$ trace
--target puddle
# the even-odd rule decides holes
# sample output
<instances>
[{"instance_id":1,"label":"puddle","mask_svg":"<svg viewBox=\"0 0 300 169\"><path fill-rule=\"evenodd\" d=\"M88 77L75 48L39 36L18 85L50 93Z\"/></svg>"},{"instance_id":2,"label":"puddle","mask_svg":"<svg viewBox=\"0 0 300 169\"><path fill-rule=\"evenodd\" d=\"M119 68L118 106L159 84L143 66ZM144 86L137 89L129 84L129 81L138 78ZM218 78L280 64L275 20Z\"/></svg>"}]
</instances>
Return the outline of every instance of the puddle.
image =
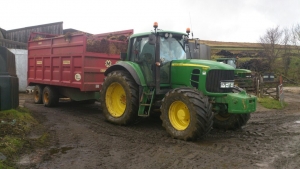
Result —
<instances>
[{"instance_id":1,"label":"puddle","mask_svg":"<svg viewBox=\"0 0 300 169\"><path fill-rule=\"evenodd\" d=\"M51 148L49 151L51 156L52 155L59 153L66 154L68 150L72 150L74 148L72 147L62 147L58 148Z\"/></svg>"}]
</instances>

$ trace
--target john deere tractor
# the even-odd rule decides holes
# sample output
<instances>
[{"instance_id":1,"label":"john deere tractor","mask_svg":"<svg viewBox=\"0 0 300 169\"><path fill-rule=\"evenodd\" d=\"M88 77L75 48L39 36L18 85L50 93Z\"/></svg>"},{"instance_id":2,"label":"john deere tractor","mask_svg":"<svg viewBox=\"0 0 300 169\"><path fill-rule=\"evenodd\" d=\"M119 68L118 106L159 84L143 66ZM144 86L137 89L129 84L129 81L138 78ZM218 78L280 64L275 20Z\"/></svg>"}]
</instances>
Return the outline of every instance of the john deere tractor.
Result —
<instances>
[{"instance_id":1,"label":"john deere tractor","mask_svg":"<svg viewBox=\"0 0 300 169\"><path fill-rule=\"evenodd\" d=\"M212 128L231 129L236 129L246 124L250 117L250 113L256 111L256 97L248 94L234 86L234 67L214 61L190 59L185 52L188 45L188 34L178 32L162 30L157 30L158 24L154 23L154 32L141 33L132 35L129 40L129 44L127 53L121 53L121 61L107 69L105 73L106 77L101 90L101 94L100 98L103 112L107 121L121 125L127 125L135 122L139 116L145 117L150 115L152 109L156 107L160 107L161 115L162 125L173 138L185 140L194 140L200 137L204 137Z\"/></svg>"}]
</instances>

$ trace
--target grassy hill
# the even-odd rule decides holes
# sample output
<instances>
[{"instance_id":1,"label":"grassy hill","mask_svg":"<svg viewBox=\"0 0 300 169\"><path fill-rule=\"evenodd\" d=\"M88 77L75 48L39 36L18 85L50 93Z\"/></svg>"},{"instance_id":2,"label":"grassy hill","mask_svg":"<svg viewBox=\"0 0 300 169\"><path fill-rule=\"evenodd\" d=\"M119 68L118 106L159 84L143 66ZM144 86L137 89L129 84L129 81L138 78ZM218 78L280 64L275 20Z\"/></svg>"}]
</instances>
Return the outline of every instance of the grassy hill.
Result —
<instances>
[{"instance_id":1,"label":"grassy hill","mask_svg":"<svg viewBox=\"0 0 300 169\"><path fill-rule=\"evenodd\" d=\"M214 48L224 48L222 47L231 48L246 48L261 49L261 45L258 43L239 42L229 42L217 41L203 40L199 40L199 42L205 44Z\"/></svg>"},{"instance_id":2,"label":"grassy hill","mask_svg":"<svg viewBox=\"0 0 300 169\"><path fill-rule=\"evenodd\" d=\"M202 44L205 44L211 47L211 57L214 61L216 58L223 57L222 55L217 55L223 50L229 52L233 54L233 56L237 56L241 59L239 59L239 64L241 64L249 61L252 59L258 59L262 61L262 62L267 60L263 57L263 53L264 49L263 49L261 44L259 43L234 42L211 41L209 40L199 40L198 42ZM286 75L285 73L283 63L282 55L283 53L283 46L278 46L278 49L281 49L282 51L276 59L274 64L272 64L273 71L278 75L283 75L288 79L290 79L298 83L300 83L300 54L295 46L288 46L290 47L290 51L288 56L290 59L288 70Z\"/></svg>"}]
</instances>

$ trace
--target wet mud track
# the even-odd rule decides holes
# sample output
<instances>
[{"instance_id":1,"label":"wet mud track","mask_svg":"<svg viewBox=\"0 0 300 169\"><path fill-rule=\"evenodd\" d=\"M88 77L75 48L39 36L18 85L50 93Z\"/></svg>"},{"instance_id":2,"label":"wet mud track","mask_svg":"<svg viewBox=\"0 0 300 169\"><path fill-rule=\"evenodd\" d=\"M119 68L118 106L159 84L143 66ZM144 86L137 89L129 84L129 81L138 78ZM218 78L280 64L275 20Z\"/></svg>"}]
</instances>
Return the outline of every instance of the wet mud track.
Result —
<instances>
[{"instance_id":1,"label":"wet mud track","mask_svg":"<svg viewBox=\"0 0 300 169\"><path fill-rule=\"evenodd\" d=\"M289 109L278 111L279 110L260 111L253 113L248 123L242 129L235 131L212 130L208 136L193 142L189 142L173 139L169 136L162 126L162 121L158 118L141 118L136 124L129 126L120 126L111 124L105 121L103 114L101 112L99 103L91 105L77 104L66 102L60 102L59 106L55 108L47 108L42 105L34 105L31 95L26 97L24 106L33 112L36 117L41 120L44 131L49 133L50 137L50 143L48 147L37 149L31 154L25 154L20 160L18 164L20 168L71 168L86 169L101 168L163 168L250 168L295 168L299 167L300 161L300 114L299 103L291 103Z\"/></svg>"}]
</instances>

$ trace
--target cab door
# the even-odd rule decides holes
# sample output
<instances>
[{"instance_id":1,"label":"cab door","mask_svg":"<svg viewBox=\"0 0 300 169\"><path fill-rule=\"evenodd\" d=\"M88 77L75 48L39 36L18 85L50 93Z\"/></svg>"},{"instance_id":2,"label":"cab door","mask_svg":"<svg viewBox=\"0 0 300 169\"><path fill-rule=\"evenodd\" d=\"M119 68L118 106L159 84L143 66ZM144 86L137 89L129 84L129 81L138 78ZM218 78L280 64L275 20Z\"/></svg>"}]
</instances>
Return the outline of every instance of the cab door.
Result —
<instances>
[{"instance_id":1,"label":"cab door","mask_svg":"<svg viewBox=\"0 0 300 169\"><path fill-rule=\"evenodd\" d=\"M149 42L149 40L148 36L144 37L137 37L132 39L132 45L130 53L130 61L132 61L138 64L139 64L140 67L145 78L146 82L148 86L155 86L155 76L154 78L155 72L155 45L151 45Z\"/></svg>"}]
</instances>

